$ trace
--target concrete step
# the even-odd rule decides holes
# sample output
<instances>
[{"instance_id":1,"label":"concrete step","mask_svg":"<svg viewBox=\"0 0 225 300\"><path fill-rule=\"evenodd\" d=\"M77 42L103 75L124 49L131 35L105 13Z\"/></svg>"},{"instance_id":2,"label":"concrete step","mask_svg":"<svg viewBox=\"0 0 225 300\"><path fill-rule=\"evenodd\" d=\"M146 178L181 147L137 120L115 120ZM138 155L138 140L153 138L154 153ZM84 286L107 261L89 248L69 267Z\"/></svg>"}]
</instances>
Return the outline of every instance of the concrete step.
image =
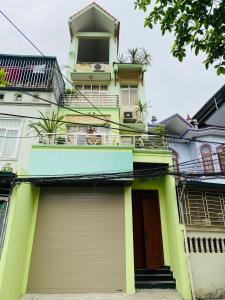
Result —
<instances>
[{"instance_id":1,"label":"concrete step","mask_svg":"<svg viewBox=\"0 0 225 300\"><path fill-rule=\"evenodd\" d=\"M135 281L174 281L174 279L172 275L173 274L156 273L152 273L154 274L136 274L135 277Z\"/></svg>"},{"instance_id":2,"label":"concrete step","mask_svg":"<svg viewBox=\"0 0 225 300\"><path fill-rule=\"evenodd\" d=\"M175 281L154 281L150 280L152 281L136 281L135 283L135 287L139 289L174 289L176 288L176 284Z\"/></svg>"},{"instance_id":3,"label":"concrete step","mask_svg":"<svg viewBox=\"0 0 225 300\"><path fill-rule=\"evenodd\" d=\"M134 294L117 293L115 294L27 294L21 297L20 300L180 300L182 299L179 295L176 290L162 290L158 289L156 290L153 289L149 290L138 290L138 292Z\"/></svg>"},{"instance_id":4,"label":"concrete step","mask_svg":"<svg viewBox=\"0 0 225 300\"><path fill-rule=\"evenodd\" d=\"M172 274L171 270L167 268L161 268L159 269L155 269L151 270L145 269L135 269L135 273L136 275L139 274Z\"/></svg>"}]
</instances>

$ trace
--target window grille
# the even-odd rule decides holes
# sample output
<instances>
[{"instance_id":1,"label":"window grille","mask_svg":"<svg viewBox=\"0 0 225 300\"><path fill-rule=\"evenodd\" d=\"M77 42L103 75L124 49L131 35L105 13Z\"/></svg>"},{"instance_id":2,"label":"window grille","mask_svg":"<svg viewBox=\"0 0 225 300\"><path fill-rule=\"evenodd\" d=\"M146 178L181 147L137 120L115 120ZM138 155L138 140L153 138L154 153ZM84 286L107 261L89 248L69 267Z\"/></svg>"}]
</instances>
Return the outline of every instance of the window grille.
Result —
<instances>
[{"instance_id":1,"label":"window grille","mask_svg":"<svg viewBox=\"0 0 225 300\"><path fill-rule=\"evenodd\" d=\"M220 167L221 171L225 171L225 146L220 146L218 147L217 148L217 153Z\"/></svg>"},{"instance_id":2,"label":"window grille","mask_svg":"<svg viewBox=\"0 0 225 300\"><path fill-rule=\"evenodd\" d=\"M215 190L202 189L198 189L186 188L184 195L184 205L185 223L188 225L198 225L225 226L225 191ZM182 192L179 190L179 194Z\"/></svg>"},{"instance_id":3,"label":"window grille","mask_svg":"<svg viewBox=\"0 0 225 300\"><path fill-rule=\"evenodd\" d=\"M209 173L214 173L214 165L212 156L211 149L209 145L203 145L201 148L201 153L203 166L204 172Z\"/></svg>"},{"instance_id":4,"label":"window grille","mask_svg":"<svg viewBox=\"0 0 225 300\"><path fill-rule=\"evenodd\" d=\"M133 106L137 105L138 101L138 85L122 85L120 86L121 92L121 102L122 106Z\"/></svg>"},{"instance_id":5,"label":"window grille","mask_svg":"<svg viewBox=\"0 0 225 300\"><path fill-rule=\"evenodd\" d=\"M173 167L175 172L179 172L179 166L178 155L173 149L172 151L172 157Z\"/></svg>"},{"instance_id":6,"label":"window grille","mask_svg":"<svg viewBox=\"0 0 225 300\"><path fill-rule=\"evenodd\" d=\"M20 135L19 134L22 122L21 120L15 119L0 119L0 157L3 158L16 158L16 157L18 146L19 139L16 137Z\"/></svg>"}]
</instances>

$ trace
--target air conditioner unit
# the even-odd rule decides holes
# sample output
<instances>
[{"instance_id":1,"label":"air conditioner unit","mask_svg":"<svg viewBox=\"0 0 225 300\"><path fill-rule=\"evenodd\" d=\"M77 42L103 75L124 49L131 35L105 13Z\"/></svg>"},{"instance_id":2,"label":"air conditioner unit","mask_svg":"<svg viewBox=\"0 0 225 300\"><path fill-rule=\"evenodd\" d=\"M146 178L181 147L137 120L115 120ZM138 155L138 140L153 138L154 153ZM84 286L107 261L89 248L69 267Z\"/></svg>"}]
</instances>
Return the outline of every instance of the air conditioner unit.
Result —
<instances>
[{"instance_id":1,"label":"air conditioner unit","mask_svg":"<svg viewBox=\"0 0 225 300\"><path fill-rule=\"evenodd\" d=\"M130 111L126 111L125 113L124 111L124 119L123 117L124 123L133 123L137 120L134 118L134 112Z\"/></svg>"},{"instance_id":2,"label":"air conditioner unit","mask_svg":"<svg viewBox=\"0 0 225 300\"><path fill-rule=\"evenodd\" d=\"M105 70L105 65L104 64L96 63L92 65L92 70L95 72L104 72Z\"/></svg>"}]
</instances>

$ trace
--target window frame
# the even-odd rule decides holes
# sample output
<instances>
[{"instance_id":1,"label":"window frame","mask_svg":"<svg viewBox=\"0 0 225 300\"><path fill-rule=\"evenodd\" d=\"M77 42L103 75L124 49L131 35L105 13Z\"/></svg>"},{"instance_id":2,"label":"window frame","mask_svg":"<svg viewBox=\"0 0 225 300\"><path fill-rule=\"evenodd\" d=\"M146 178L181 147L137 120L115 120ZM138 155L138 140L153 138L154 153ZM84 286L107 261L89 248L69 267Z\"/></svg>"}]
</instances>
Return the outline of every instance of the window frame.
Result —
<instances>
[{"instance_id":1,"label":"window frame","mask_svg":"<svg viewBox=\"0 0 225 300\"><path fill-rule=\"evenodd\" d=\"M220 169L221 171L225 171L225 150L225 146L221 145L219 145L216 149L219 163ZM221 153L224 157L224 158L221 158ZM221 149L222 151L219 150ZM223 159L224 161L222 161Z\"/></svg>"},{"instance_id":2,"label":"window frame","mask_svg":"<svg viewBox=\"0 0 225 300\"><path fill-rule=\"evenodd\" d=\"M12 126L4 127L1 126L1 122L0 125L0 129L5 130L4 135L4 137L2 137L2 145L0 145L0 160L16 160L18 156L19 146L20 141L18 137L19 137L22 131L23 122L24 121L20 119L4 118L0 118L0 121L5 120L16 120L20 121L20 123L19 127ZM4 148L5 142L7 138L7 132L11 130L12 132L12 130L17 131L15 138L11 138L15 140L15 145L14 150L12 156L3 156L2 152Z\"/></svg>"},{"instance_id":3,"label":"window frame","mask_svg":"<svg viewBox=\"0 0 225 300\"><path fill-rule=\"evenodd\" d=\"M138 102L138 94L139 86L138 82L137 84L127 84L123 83L125 84L120 84L120 105L123 106L137 106ZM134 85L137 93L137 99L135 104L131 103L131 94L132 86L134 90ZM123 104L122 97L122 90L127 90L128 92L128 104L126 105ZM124 87L127 86L126 88Z\"/></svg>"},{"instance_id":4,"label":"window frame","mask_svg":"<svg viewBox=\"0 0 225 300\"><path fill-rule=\"evenodd\" d=\"M211 146L209 144L205 144L200 147L201 159L204 172L209 173L213 173L215 172L215 168L213 160L212 151ZM206 148L209 150L209 154L207 154L207 155L203 153L203 149ZM209 172L207 166L210 164L211 165L211 169ZM204 158L209 157L209 159L207 160Z\"/></svg>"}]
</instances>

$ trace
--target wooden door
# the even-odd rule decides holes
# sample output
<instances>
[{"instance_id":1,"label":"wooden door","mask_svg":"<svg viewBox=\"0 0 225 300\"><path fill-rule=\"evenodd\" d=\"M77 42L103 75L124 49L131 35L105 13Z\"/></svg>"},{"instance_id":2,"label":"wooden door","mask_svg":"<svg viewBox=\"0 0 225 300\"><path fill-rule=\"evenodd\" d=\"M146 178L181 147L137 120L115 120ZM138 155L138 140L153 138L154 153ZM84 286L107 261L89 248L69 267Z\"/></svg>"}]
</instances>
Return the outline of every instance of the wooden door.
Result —
<instances>
[{"instance_id":1,"label":"wooden door","mask_svg":"<svg viewBox=\"0 0 225 300\"><path fill-rule=\"evenodd\" d=\"M163 253L162 238L161 229L160 214L158 196L157 191L134 191L133 196L133 221L134 243L134 258L135 268L139 268L154 269L159 268L163 266Z\"/></svg>"}]
</instances>

